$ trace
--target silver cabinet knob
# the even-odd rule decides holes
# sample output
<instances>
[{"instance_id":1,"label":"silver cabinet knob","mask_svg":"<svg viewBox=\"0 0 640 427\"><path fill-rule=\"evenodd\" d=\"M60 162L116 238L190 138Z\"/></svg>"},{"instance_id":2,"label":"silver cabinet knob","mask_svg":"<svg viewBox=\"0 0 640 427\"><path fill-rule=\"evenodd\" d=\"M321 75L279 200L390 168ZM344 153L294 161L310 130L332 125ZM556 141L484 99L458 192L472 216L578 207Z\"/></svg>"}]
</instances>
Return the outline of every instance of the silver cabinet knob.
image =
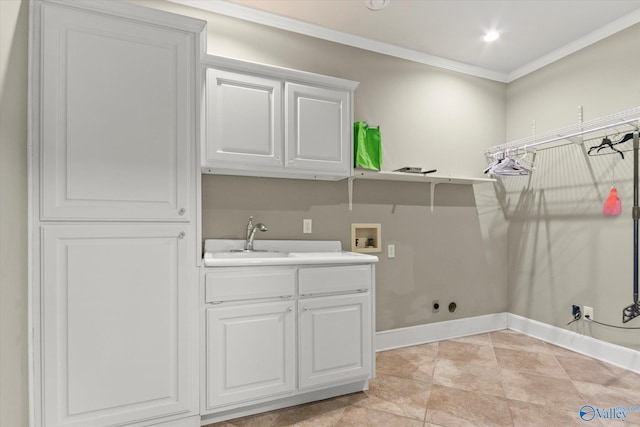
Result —
<instances>
[{"instance_id":1,"label":"silver cabinet knob","mask_svg":"<svg viewBox=\"0 0 640 427\"><path fill-rule=\"evenodd\" d=\"M178 236L179 239L183 239L186 235L186 233L184 232L180 232Z\"/></svg>"},{"instance_id":2,"label":"silver cabinet knob","mask_svg":"<svg viewBox=\"0 0 640 427\"><path fill-rule=\"evenodd\" d=\"M288 312L292 312L293 310L292 306L291 308L290 306L287 310Z\"/></svg>"},{"instance_id":3,"label":"silver cabinet knob","mask_svg":"<svg viewBox=\"0 0 640 427\"><path fill-rule=\"evenodd\" d=\"M179 215L182 216L186 213L186 209L184 208L180 208L178 212Z\"/></svg>"}]
</instances>

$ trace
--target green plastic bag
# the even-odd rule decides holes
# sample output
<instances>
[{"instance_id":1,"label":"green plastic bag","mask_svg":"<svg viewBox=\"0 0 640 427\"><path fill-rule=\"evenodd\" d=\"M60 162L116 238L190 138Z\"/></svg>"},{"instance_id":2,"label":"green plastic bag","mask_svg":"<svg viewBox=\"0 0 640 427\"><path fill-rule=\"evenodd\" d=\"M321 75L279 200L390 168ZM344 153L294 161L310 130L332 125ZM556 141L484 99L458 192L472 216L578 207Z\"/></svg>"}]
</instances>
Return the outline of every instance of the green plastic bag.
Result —
<instances>
[{"instance_id":1,"label":"green plastic bag","mask_svg":"<svg viewBox=\"0 0 640 427\"><path fill-rule=\"evenodd\" d=\"M373 128L368 126L366 122L362 121L354 122L354 167L376 170L380 170L382 162L382 157L381 136L379 127Z\"/></svg>"}]
</instances>

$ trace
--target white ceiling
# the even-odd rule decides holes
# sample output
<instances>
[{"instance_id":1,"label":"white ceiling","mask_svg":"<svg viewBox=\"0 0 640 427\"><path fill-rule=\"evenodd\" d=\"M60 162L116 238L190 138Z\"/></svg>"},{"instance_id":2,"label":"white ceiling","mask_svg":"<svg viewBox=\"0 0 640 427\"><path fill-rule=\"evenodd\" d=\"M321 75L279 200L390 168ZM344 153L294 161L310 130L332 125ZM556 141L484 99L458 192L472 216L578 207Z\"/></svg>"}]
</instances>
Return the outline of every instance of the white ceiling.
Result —
<instances>
[{"instance_id":1,"label":"white ceiling","mask_svg":"<svg viewBox=\"0 0 640 427\"><path fill-rule=\"evenodd\" d=\"M370 11L362 0L170 0L180 3L254 22L379 52L415 61L503 82L511 81L630 26L640 22L640 0L493 0L391 0L386 8L378 11ZM490 44L481 41L484 33L490 30L501 32L501 38ZM383 0L371 0L375 3Z\"/></svg>"}]
</instances>

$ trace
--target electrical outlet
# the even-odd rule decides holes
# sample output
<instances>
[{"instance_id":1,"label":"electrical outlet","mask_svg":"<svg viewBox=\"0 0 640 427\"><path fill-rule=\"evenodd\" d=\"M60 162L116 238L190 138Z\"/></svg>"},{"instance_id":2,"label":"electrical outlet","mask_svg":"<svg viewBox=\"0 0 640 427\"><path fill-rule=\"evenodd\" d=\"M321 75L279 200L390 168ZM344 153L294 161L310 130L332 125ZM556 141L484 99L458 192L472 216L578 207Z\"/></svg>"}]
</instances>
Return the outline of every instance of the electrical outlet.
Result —
<instances>
[{"instance_id":1,"label":"electrical outlet","mask_svg":"<svg viewBox=\"0 0 640 427\"><path fill-rule=\"evenodd\" d=\"M303 219L303 233L306 234L311 234L312 232L312 219Z\"/></svg>"},{"instance_id":2,"label":"electrical outlet","mask_svg":"<svg viewBox=\"0 0 640 427\"><path fill-rule=\"evenodd\" d=\"M575 321L581 318L581 309L579 305L572 305L572 315Z\"/></svg>"},{"instance_id":3,"label":"electrical outlet","mask_svg":"<svg viewBox=\"0 0 640 427\"><path fill-rule=\"evenodd\" d=\"M590 319L590 320L594 320L594 311L593 307L585 306L583 306L583 313L582 313L584 317Z\"/></svg>"},{"instance_id":4,"label":"electrical outlet","mask_svg":"<svg viewBox=\"0 0 640 427\"><path fill-rule=\"evenodd\" d=\"M387 252L388 258L395 258L395 245L393 244L389 244L387 247Z\"/></svg>"}]
</instances>

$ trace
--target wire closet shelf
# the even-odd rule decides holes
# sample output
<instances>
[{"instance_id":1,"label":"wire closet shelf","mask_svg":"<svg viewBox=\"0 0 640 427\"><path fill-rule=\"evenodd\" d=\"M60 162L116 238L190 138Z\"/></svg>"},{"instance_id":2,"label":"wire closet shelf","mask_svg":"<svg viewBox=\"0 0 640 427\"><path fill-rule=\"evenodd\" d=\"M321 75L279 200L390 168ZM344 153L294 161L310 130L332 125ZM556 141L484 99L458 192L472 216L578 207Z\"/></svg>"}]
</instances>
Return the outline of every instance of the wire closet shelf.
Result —
<instances>
[{"instance_id":1,"label":"wire closet shelf","mask_svg":"<svg viewBox=\"0 0 640 427\"><path fill-rule=\"evenodd\" d=\"M564 145L564 143L580 143L584 141L586 136L590 139L597 139L611 133L606 131L620 127L620 133L627 131L631 129L638 130L640 127L640 107L630 109L595 119L578 123L573 125L547 132L534 135L495 146L486 151L487 158L493 158L498 155L504 155L508 153L519 154L544 147L549 148L556 146Z\"/></svg>"}]
</instances>

